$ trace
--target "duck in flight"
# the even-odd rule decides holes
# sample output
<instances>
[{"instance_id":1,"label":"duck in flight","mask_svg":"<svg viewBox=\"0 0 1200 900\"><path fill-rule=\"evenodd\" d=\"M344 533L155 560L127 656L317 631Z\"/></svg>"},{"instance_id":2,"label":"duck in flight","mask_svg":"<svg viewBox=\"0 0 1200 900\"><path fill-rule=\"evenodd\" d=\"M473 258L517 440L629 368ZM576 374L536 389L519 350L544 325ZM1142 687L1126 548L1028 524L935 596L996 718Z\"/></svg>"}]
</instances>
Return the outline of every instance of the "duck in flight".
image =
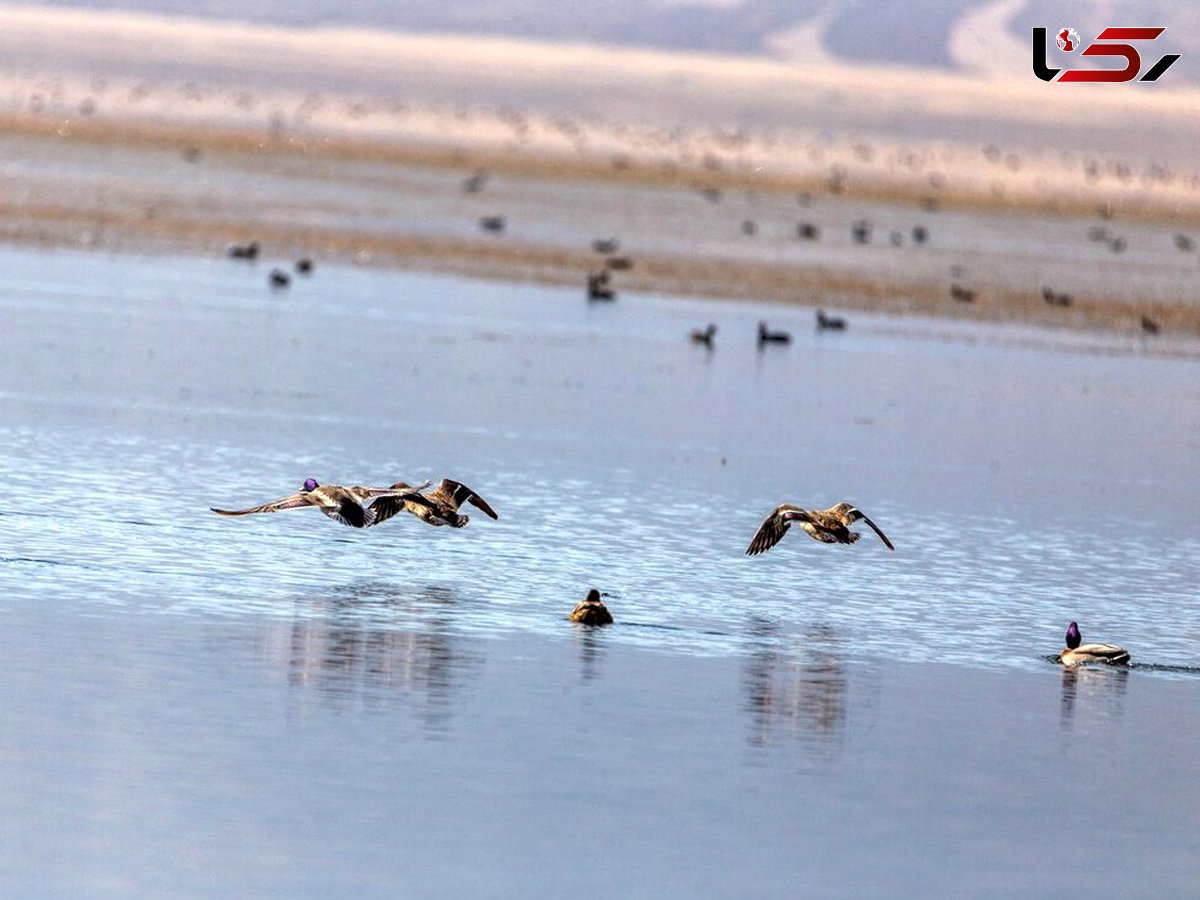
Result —
<instances>
[{"instance_id":1,"label":"duck in flight","mask_svg":"<svg viewBox=\"0 0 1200 900\"><path fill-rule=\"evenodd\" d=\"M469 516L459 514L458 509L466 501L493 519L498 519L498 515L487 502L472 489L456 481L443 478L436 486L425 492L430 482L414 487L402 482L394 483L389 490L396 493L373 500L367 511L371 519L370 524L379 524L405 510L431 526L465 527L469 521Z\"/></svg>"},{"instance_id":2,"label":"duck in flight","mask_svg":"<svg viewBox=\"0 0 1200 900\"><path fill-rule=\"evenodd\" d=\"M779 505L763 521L746 550L746 555L756 555L767 551L781 540L794 522L812 538L824 543L840 543L849 544L859 540L860 534L849 530L850 526L860 520L866 523L880 538L890 551L895 547L872 520L851 504L843 502L824 510L809 510L787 503Z\"/></svg>"},{"instance_id":3,"label":"duck in flight","mask_svg":"<svg viewBox=\"0 0 1200 900\"><path fill-rule=\"evenodd\" d=\"M1082 637L1076 621L1071 621L1067 629L1065 638L1066 648L1060 654L1060 661L1067 666L1074 666L1089 662L1101 662L1113 665L1127 664L1130 660L1130 654L1123 648L1110 644L1082 644Z\"/></svg>"},{"instance_id":4,"label":"duck in flight","mask_svg":"<svg viewBox=\"0 0 1200 900\"><path fill-rule=\"evenodd\" d=\"M320 485L314 478L308 478L297 493L262 505L239 510L210 509L214 512L226 516L239 516L310 507L315 507L329 517L350 527L362 528L374 524L372 512L363 508L363 502L369 500L388 499L400 504L410 502L416 505L432 506L417 490L408 487L383 489L358 486Z\"/></svg>"}]
</instances>

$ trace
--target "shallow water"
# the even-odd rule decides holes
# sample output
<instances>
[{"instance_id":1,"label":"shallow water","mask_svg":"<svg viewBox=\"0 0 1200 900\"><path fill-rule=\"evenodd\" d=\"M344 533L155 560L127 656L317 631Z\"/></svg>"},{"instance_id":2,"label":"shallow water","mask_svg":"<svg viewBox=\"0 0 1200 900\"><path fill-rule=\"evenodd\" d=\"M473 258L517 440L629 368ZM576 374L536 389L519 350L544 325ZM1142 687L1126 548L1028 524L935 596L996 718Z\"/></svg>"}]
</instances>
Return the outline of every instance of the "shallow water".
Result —
<instances>
[{"instance_id":1,"label":"shallow water","mask_svg":"<svg viewBox=\"0 0 1200 900\"><path fill-rule=\"evenodd\" d=\"M970 893L1040 893L1072 882L1060 854L1083 860L1090 875L1139 894L1139 872L1155 871L1155 886L1196 884L1194 757L1200 567L1200 381L1195 361L1152 359L1067 338L859 316L844 335L815 334L806 311L628 295L590 308L576 292L328 266L279 293L265 288L268 264L0 250L0 458L12 493L0 516L0 672L9 686L1 711L9 851L0 854L0 885L55 893L389 893L552 893L577 882L599 893L737 891L895 896L968 885ZM446 476L471 484L501 513L460 530L432 529L406 517L360 533L308 511L226 520L207 507L253 505L291 492L305 478L375 484ZM825 506L846 498L860 505L897 544L890 554L868 529L854 547L824 547L796 532L762 558L741 554L763 515L781 500ZM1062 673L1048 662L1073 618L1089 640L1121 641L1141 665L1128 672ZM596 632L562 619L590 585L606 589L618 625ZM792 347L754 348L758 318L794 330ZM715 352L689 345L687 331L712 319L720 325Z\"/></svg>"}]
</instances>

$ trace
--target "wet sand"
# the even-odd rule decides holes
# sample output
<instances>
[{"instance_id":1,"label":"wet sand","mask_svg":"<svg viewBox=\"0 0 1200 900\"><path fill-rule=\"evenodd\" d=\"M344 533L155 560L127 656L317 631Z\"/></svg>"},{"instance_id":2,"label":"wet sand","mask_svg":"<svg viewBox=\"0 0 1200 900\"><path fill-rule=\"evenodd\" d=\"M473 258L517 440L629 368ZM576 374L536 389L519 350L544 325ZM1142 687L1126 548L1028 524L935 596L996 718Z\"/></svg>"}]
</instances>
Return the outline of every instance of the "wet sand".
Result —
<instances>
[{"instance_id":1,"label":"wet sand","mask_svg":"<svg viewBox=\"0 0 1200 900\"><path fill-rule=\"evenodd\" d=\"M617 278L619 289L1009 322L1138 336L1147 317L1165 337L1193 341L1200 335L1200 175L1193 168L1195 91L1067 93L1074 114L1063 124L1040 85L901 70L799 69L772 62L468 39L261 28L113 14L8 10L0 13L0 145L5 159L0 238L41 245L219 254L229 242L258 239L273 256L307 253L326 259L578 286L604 259L589 249L593 238L618 236L634 267ZM502 234L483 233L478 220L492 214L506 217ZM1045 302L1046 289L1071 298L1069 307ZM863 243L853 237L854 222L872 225ZM481 172L479 191L464 191L466 180Z\"/></svg>"}]
</instances>

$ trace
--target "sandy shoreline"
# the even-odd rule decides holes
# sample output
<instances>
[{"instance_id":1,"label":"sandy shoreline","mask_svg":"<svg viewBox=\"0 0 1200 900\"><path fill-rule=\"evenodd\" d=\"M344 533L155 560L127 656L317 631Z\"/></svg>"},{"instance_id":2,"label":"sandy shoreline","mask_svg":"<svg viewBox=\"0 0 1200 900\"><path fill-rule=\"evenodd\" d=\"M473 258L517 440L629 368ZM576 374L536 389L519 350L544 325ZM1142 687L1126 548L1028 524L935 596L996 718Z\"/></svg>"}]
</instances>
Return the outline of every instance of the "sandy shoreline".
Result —
<instances>
[{"instance_id":1,"label":"sandy shoreline","mask_svg":"<svg viewBox=\"0 0 1200 900\"><path fill-rule=\"evenodd\" d=\"M1139 334L1145 316L1169 336L1200 337L1196 254L1191 233L1200 234L1200 175L1188 169L1195 91L1077 96L1078 120L1058 134L1036 88L945 73L808 71L767 61L534 45L520 42L263 28L128 15L12 8L0 11L0 146L4 150L0 238L43 245L217 254L231 241L257 239L275 257L302 252L336 260L581 286L586 272L603 261L589 250L591 239L618 235L635 268L619 274L618 289L771 301ZM507 217L503 235L483 234L476 223L485 214ZM466 194L463 179L481 170L489 175L481 192ZM1045 286L1072 297L1067 308L1044 302ZM852 240L853 223L866 219L873 226L866 242ZM974 303L953 300L954 287L974 292ZM818 229L815 240L798 237L805 224Z\"/></svg>"}]
</instances>

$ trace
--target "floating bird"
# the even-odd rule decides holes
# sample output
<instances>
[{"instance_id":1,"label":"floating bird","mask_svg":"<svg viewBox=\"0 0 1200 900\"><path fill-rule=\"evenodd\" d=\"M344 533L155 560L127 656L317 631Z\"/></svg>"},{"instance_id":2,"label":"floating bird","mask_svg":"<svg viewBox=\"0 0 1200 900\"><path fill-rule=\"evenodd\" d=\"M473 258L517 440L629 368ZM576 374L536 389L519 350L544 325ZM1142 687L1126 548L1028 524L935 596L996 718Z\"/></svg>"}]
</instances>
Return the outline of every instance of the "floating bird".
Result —
<instances>
[{"instance_id":1,"label":"floating bird","mask_svg":"<svg viewBox=\"0 0 1200 900\"><path fill-rule=\"evenodd\" d=\"M760 347L767 343L789 344L792 338L788 332L778 331L770 331L766 322L760 320L758 324L758 342Z\"/></svg>"},{"instance_id":2,"label":"floating bird","mask_svg":"<svg viewBox=\"0 0 1200 900\"><path fill-rule=\"evenodd\" d=\"M1141 318L1141 326L1144 332L1148 334L1158 334L1160 331L1160 325L1154 320L1147 316L1143 315Z\"/></svg>"},{"instance_id":3,"label":"floating bird","mask_svg":"<svg viewBox=\"0 0 1200 900\"><path fill-rule=\"evenodd\" d=\"M379 524L405 510L431 526L448 526L459 529L469 524L469 516L458 514L458 508L467 501L493 519L498 519L498 515L487 502L470 488L458 482L443 478L436 486L426 492L428 481L418 487L401 482L392 485L389 490L396 493L373 501L367 511L371 519L370 524Z\"/></svg>"},{"instance_id":4,"label":"floating bird","mask_svg":"<svg viewBox=\"0 0 1200 900\"><path fill-rule=\"evenodd\" d=\"M589 272L587 278L587 296L588 300L610 301L615 299L615 291L610 284L610 271L606 268L596 272Z\"/></svg>"},{"instance_id":5,"label":"floating bird","mask_svg":"<svg viewBox=\"0 0 1200 900\"><path fill-rule=\"evenodd\" d=\"M953 299L960 302L974 302L977 295L975 289L967 289L956 283L950 285L950 294Z\"/></svg>"},{"instance_id":6,"label":"floating bird","mask_svg":"<svg viewBox=\"0 0 1200 900\"><path fill-rule=\"evenodd\" d=\"M290 277L286 271L275 267L269 274L268 281L271 287L276 288L282 288L287 287L290 283Z\"/></svg>"},{"instance_id":7,"label":"floating bird","mask_svg":"<svg viewBox=\"0 0 1200 900\"><path fill-rule=\"evenodd\" d=\"M797 231L798 237L807 240L815 240L819 238L820 232L819 228L814 224L807 222L800 222L797 227Z\"/></svg>"},{"instance_id":8,"label":"floating bird","mask_svg":"<svg viewBox=\"0 0 1200 900\"><path fill-rule=\"evenodd\" d=\"M1059 659L1063 665L1074 666L1089 662L1100 662L1113 665L1127 664L1130 660L1130 654L1121 647L1110 644L1082 644L1081 633L1076 622L1072 621L1068 626L1065 637L1067 647L1060 654Z\"/></svg>"},{"instance_id":9,"label":"floating bird","mask_svg":"<svg viewBox=\"0 0 1200 900\"><path fill-rule=\"evenodd\" d=\"M845 330L847 326L846 320L844 318L828 316L821 308L816 311L816 321L818 330Z\"/></svg>"},{"instance_id":10,"label":"floating bird","mask_svg":"<svg viewBox=\"0 0 1200 900\"><path fill-rule=\"evenodd\" d=\"M462 184L462 188L465 193L477 193L482 190L485 185L487 178L487 173L482 170L478 170L472 175L466 178Z\"/></svg>"},{"instance_id":11,"label":"floating bird","mask_svg":"<svg viewBox=\"0 0 1200 900\"><path fill-rule=\"evenodd\" d=\"M383 489L357 486L320 485L315 479L309 478L304 483L299 492L262 505L240 510L210 509L214 512L226 516L238 516L309 507L315 507L328 516L350 527L362 528L374 524L372 513L361 506L364 500L383 498L429 506L433 505L418 492L408 487Z\"/></svg>"},{"instance_id":12,"label":"floating bird","mask_svg":"<svg viewBox=\"0 0 1200 900\"><path fill-rule=\"evenodd\" d=\"M710 348L714 347L713 339L717 330L717 325L713 323L709 323L704 329L695 329L690 332L690 338L693 343L702 344Z\"/></svg>"},{"instance_id":13,"label":"floating bird","mask_svg":"<svg viewBox=\"0 0 1200 900\"><path fill-rule=\"evenodd\" d=\"M857 243L866 244L870 242L872 224L867 220L858 220L852 224L851 232L853 240Z\"/></svg>"},{"instance_id":14,"label":"floating bird","mask_svg":"<svg viewBox=\"0 0 1200 900\"><path fill-rule=\"evenodd\" d=\"M1174 240L1176 246L1180 251L1187 252L1191 252L1195 245L1193 240L1189 235L1182 233L1175 233Z\"/></svg>"},{"instance_id":15,"label":"floating bird","mask_svg":"<svg viewBox=\"0 0 1200 900\"><path fill-rule=\"evenodd\" d=\"M313 261L309 258L305 257L298 259L295 263L295 269L297 273L307 275L312 273L314 266Z\"/></svg>"},{"instance_id":16,"label":"floating bird","mask_svg":"<svg viewBox=\"0 0 1200 900\"><path fill-rule=\"evenodd\" d=\"M229 258L251 260L257 259L259 252L260 246L257 241L251 241L246 244L238 244L230 245L227 249L226 254Z\"/></svg>"},{"instance_id":17,"label":"floating bird","mask_svg":"<svg viewBox=\"0 0 1200 900\"><path fill-rule=\"evenodd\" d=\"M860 520L866 523L880 538L890 551L895 547L873 521L851 504L842 502L826 510L807 510L787 503L777 506L764 520L745 551L746 555L756 555L764 552L779 542L794 521L814 539L824 543L852 543L858 540L860 535L849 530L850 526Z\"/></svg>"},{"instance_id":18,"label":"floating bird","mask_svg":"<svg viewBox=\"0 0 1200 900\"><path fill-rule=\"evenodd\" d=\"M1042 296L1045 302L1051 305L1066 307L1071 305L1072 301L1071 295L1065 292L1057 292L1049 286L1042 286Z\"/></svg>"},{"instance_id":19,"label":"floating bird","mask_svg":"<svg viewBox=\"0 0 1200 900\"><path fill-rule=\"evenodd\" d=\"M742 233L747 236L754 236L757 232L757 224L751 219L742 220L741 227Z\"/></svg>"},{"instance_id":20,"label":"floating bird","mask_svg":"<svg viewBox=\"0 0 1200 900\"><path fill-rule=\"evenodd\" d=\"M923 244L927 242L929 237L928 230L924 225L916 225L912 227L911 232L913 242L917 244Z\"/></svg>"},{"instance_id":21,"label":"floating bird","mask_svg":"<svg viewBox=\"0 0 1200 900\"><path fill-rule=\"evenodd\" d=\"M620 245L619 239L616 236L611 238L600 238L592 241L592 248L596 253L608 255L616 253Z\"/></svg>"},{"instance_id":22,"label":"floating bird","mask_svg":"<svg viewBox=\"0 0 1200 900\"><path fill-rule=\"evenodd\" d=\"M595 589L591 589L584 600L580 601L569 615L570 621L588 625L603 625L613 623L613 617L601 599L602 593Z\"/></svg>"},{"instance_id":23,"label":"floating bird","mask_svg":"<svg viewBox=\"0 0 1200 900\"><path fill-rule=\"evenodd\" d=\"M480 218L479 225L483 230L495 233L503 232L506 226L506 220L504 216L500 215L491 215Z\"/></svg>"}]
</instances>

